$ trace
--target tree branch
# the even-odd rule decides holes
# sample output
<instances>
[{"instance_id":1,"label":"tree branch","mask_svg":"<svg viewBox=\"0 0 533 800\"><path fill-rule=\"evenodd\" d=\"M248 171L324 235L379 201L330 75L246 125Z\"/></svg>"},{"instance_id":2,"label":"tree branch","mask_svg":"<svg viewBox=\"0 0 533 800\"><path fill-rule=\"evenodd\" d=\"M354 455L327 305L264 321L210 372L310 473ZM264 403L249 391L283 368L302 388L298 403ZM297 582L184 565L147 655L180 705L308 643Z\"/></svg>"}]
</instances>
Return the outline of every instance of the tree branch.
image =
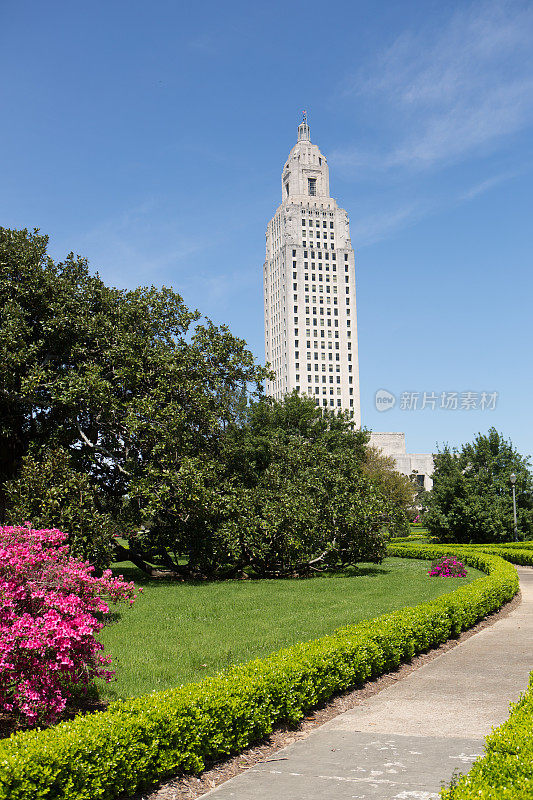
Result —
<instances>
[{"instance_id":1,"label":"tree branch","mask_svg":"<svg viewBox=\"0 0 533 800\"><path fill-rule=\"evenodd\" d=\"M79 423L75 423L81 438L85 443L85 444L94 450L100 452L113 460L116 467L121 473L131 478L131 473L124 469L120 464L116 462L116 456L110 451L106 448L101 445L96 444L90 441L79 425Z\"/></svg>"}]
</instances>

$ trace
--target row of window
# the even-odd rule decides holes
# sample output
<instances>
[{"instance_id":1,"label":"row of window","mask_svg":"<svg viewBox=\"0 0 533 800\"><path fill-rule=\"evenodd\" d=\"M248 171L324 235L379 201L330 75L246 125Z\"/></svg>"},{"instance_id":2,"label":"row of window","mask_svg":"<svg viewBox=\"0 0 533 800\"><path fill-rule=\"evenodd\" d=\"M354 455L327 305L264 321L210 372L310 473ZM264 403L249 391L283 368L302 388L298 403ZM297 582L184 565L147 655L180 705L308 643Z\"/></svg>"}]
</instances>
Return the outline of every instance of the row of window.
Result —
<instances>
[{"instance_id":1,"label":"row of window","mask_svg":"<svg viewBox=\"0 0 533 800\"><path fill-rule=\"evenodd\" d=\"M311 262L311 271L316 270L320 271L329 272L329 264L322 265L324 264L320 263L319 262L317 266L315 262ZM305 261L303 266L305 271L309 271L309 262ZM331 264L332 272L337 273L337 264ZM297 270L297 262L293 260L293 277L294 275L294 270ZM345 271L348 272L348 265ZM268 281L268 277L264 280Z\"/></svg>"},{"instance_id":2,"label":"row of window","mask_svg":"<svg viewBox=\"0 0 533 800\"><path fill-rule=\"evenodd\" d=\"M318 322L318 318L313 318L309 317L305 319L306 326L311 326L311 319L314 327L317 327L317 325L324 326L324 319L320 319L320 322ZM331 320L326 317L327 327L331 327ZM351 319L346 319L346 326L350 327L351 323ZM334 327L338 327L338 319L334 319ZM298 319L296 316L294 319L294 324L298 325ZM330 315L330 310L328 307L328 318ZM323 309L319 309L323 313ZM338 308L333 310L338 311Z\"/></svg>"},{"instance_id":3,"label":"row of window","mask_svg":"<svg viewBox=\"0 0 533 800\"><path fill-rule=\"evenodd\" d=\"M316 244L317 248L320 247L320 242L318 241L321 237L321 233L319 229L316 232L316 237L317 239ZM308 231L310 239L310 247L312 247L313 243L311 240L313 236L313 231ZM329 237L327 231L323 231L323 238L326 239ZM334 242L334 232L330 232L330 239ZM302 240L303 242L303 247L306 247L306 240ZM323 243L326 250L328 248L327 243ZM303 231L304 236L307 234Z\"/></svg>"},{"instance_id":4,"label":"row of window","mask_svg":"<svg viewBox=\"0 0 533 800\"><path fill-rule=\"evenodd\" d=\"M308 303L310 302L310 296L313 303L317 302L317 298L316 295L311 296L309 295L305 295L305 302ZM348 306L350 301L348 295L346 298L346 305ZM333 300L334 304L337 305L337 297L334 297ZM293 297L294 301L297 301L298 297L296 294ZM324 298L319 296L319 302L322 303ZM328 301L331 299L327 296L326 300Z\"/></svg>"},{"instance_id":5,"label":"row of window","mask_svg":"<svg viewBox=\"0 0 533 800\"><path fill-rule=\"evenodd\" d=\"M292 258L296 258L297 253L297 249L292 249ZM308 250L304 250L304 259L308 259ZM311 259L313 260L315 257L315 251L311 249ZM344 261L347 262L348 260L348 253L344 253ZM336 253L332 253L332 260L336 260ZM321 259L321 255L319 251L318 258ZM326 253L326 257L330 254Z\"/></svg>"},{"instance_id":6,"label":"row of window","mask_svg":"<svg viewBox=\"0 0 533 800\"><path fill-rule=\"evenodd\" d=\"M312 309L313 315L316 316L317 314L331 316L331 307L328 305L325 309L323 305L321 306L313 306ZM338 307L333 307L333 315L338 317ZM299 313L299 307L297 306L293 306L293 310L295 314ZM305 313L310 315L310 306L305 306ZM294 323L297 324L298 322L298 317L294 317ZM350 309L347 309L347 316L351 315L350 314ZM322 300L324 298L319 298ZM267 315L268 317L268 310Z\"/></svg>"},{"instance_id":7,"label":"row of window","mask_svg":"<svg viewBox=\"0 0 533 800\"><path fill-rule=\"evenodd\" d=\"M318 338L318 330L309 328L310 329L306 329L306 337ZM325 330L319 328L320 334L320 338L325 338ZM339 338L339 331L335 329L334 334L334 338L337 339ZM351 332L347 330L346 334L348 339L352 338L351 337ZM328 338L332 338L332 331L328 329ZM295 329L295 336L299 335L298 333L298 329Z\"/></svg>"},{"instance_id":8,"label":"row of window","mask_svg":"<svg viewBox=\"0 0 533 800\"><path fill-rule=\"evenodd\" d=\"M323 219L322 224L322 228L327 228L327 221ZM320 221L316 219L315 224L316 228L320 228ZM302 217L302 227L306 227L306 219ZM334 224L332 220L329 223L329 228L332 229L334 228ZM313 227L313 220L309 219L309 227Z\"/></svg>"},{"instance_id":9,"label":"row of window","mask_svg":"<svg viewBox=\"0 0 533 800\"><path fill-rule=\"evenodd\" d=\"M301 212L302 215L306 215L310 217L314 215L318 217L320 216L325 217L329 216L331 219L333 216L333 211L324 211L326 210L319 211L316 206L309 206L308 204L306 212L303 208Z\"/></svg>"},{"instance_id":10,"label":"row of window","mask_svg":"<svg viewBox=\"0 0 533 800\"><path fill-rule=\"evenodd\" d=\"M321 371L326 373L326 364L324 361L321 365ZM330 363L328 369L329 373L333 373L333 365L334 364ZM307 371L312 371L313 366L310 362L307 365ZM319 365L317 362L314 366L314 371L319 372ZM340 373L340 364L336 364L335 372ZM300 364L295 364L297 371ZM296 375L296 379L298 379L298 375Z\"/></svg>"},{"instance_id":11,"label":"row of window","mask_svg":"<svg viewBox=\"0 0 533 800\"><path fill-rule=\"evenodd\" d=\"M352 409L354 405L353 398L349 398L349 405ZM320 394L320 390L317 386L314 393L316 394ZM323 398L323 405L325 406L328 404L327 399ZM341 407L341 400L337 398L337 406ZM317 397L316 401L316 405L320 405L320 401ZM330 400L330 405L334 407L334 400ZM299 393L301 390L299 386L295 386L296 389ZM321 394L327 394L327 390L323 389ZM329 394L331 395L335 393L331 390L330 390ZM312 389L307 390L312 394ZM350 414L353 418L353 410Z\"/></svg>"}]
</instances>

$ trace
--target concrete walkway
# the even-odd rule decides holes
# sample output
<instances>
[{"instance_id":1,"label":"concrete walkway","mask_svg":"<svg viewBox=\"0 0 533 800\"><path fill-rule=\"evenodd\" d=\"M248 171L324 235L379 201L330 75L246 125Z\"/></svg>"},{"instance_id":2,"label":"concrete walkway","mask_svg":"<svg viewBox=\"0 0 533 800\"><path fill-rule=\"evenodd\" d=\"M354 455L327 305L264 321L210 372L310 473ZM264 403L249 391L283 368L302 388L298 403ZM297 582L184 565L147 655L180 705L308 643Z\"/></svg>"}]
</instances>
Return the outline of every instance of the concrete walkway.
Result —
<instances>
[{"instance_id":1,"label":"concrete walkway","mask_svg":"<svg viewBox=\"0 0 533 800\"><path fill-rule=\"evenodd\" d=\"M301 740L277 752L267 762L259 764L203 796L217 800L353 800L435 800L443 782L448 783L455 769L466 773L474 759L483 753L484 738L509 716L509 703L516 700L527 685L529 673L533 668L533 568L519 568L522 603L506 617L417 669L398 682L363 701L360 706L334 718Z\"/></svg>"}]
</instances>

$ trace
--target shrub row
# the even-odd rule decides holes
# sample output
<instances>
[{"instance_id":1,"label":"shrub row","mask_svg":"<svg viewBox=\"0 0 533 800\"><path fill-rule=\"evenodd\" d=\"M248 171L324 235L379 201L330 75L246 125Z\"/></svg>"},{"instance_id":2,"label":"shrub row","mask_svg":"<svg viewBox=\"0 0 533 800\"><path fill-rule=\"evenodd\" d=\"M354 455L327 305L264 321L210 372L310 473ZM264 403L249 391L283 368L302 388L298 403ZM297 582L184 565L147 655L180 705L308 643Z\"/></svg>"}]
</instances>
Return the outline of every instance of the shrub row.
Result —
<instances>
[{"instance_id":1,"label":"shrub row","mask_svg":"<svg viewBox=\"0 0 533 800\"><path fill-rule=\"evenodd\" d=\"M509 542L495 543L490 545L491 547L502 548L512 548L523 549L529 549L533 548L533 541L528 540L524 541L515 541Z\"/></svg>"},{"instance_id":2,"label":"shrub row","mask_svg":"<svg viewBox=\"0 0 533 800\"><path fill-rule=\"evenodd\" d=\"M442 800L507 800L518 800L533 797L533 673L531 673L528 691L523 695L518 703L511 705L511 714L508 720L488 737L485 744L485 756L477 760L467 774L461 777L455 785L441 791Z\"/></svg>"},{"instance_id":3,"label":"shrub row","mask_svg":"<svg viewBox=\"0 0 533 800\"><path fill-rule=\"evenodd\" d=\"M518 543L516 547L512 544L488 545L479 544L466 546L475 551L481 551L488 554L496 555L503 559L512 563L524 566L533 566L533 548L528 548ZM454 548L457 547L457 553L465 545L454 545Z\"/></svg>"},{"instance_id":4,"label":"shrub row","mask_svg":"<svg viewBox=\"0 0 533 800\"><path fill-rule=\"evenodd\" d=\"M393 537L389 540L391 544L406 543L420 541L424 541L426 542L431 541L432 537L428 534L420 533L413 533L409 535L401 537Z\"/></svg>"},{"instance_id":5,"label":"shrub row","mask_svg":"<svg viewBox=\"0 0 533 800\"><path fill-rule=\"evenodd\" d=\"M269 734L275 725L285 721L295 725L309 710L332 696L397 667L402 662L455 636L512 598L518 589L517 571L507 562L490 555L461 548L461 559L489 574L432 602L400 610L357 625L345 627L328 636L281 650L268 657L236 666L200 682L130 700L113 702L106 712L87 715L46 730L18 733L0 744L0 800L90 800L113 798L176 772L200 772L207 762L238 752ZM390 555L428 559L450 553L450 547L420 544L390 546Z\"/></svg>"},{"instance_id":6,"label":"shrub row","mask_svg":"<svg viewBox=\"0 0 533 800\"><path fill-rule=\"evenodd\" d=\"M525 566L533 566L533 549L513 548L502 548L504 547L492 548L484 547L483 551L500 557L514 564Z\"/></svg>"},{"instance_id":7,"label":"shrub row","mask_svg":"<svg viewBox=\"0 0 533 800\"><path fill-rule=\"evenodd\" d=\"M448 548L448 552L453 553L463 552L464 547L474 552L482 552L498 556L512 563L524 566L533 566L533 542L507 542L509 543L471 544L464 544L460 543L444 545L441 546ZM398 544L416 545L418 540L414 537L403 537L390 540L388 550L388 555L392 554L391 548Z\"/></svg>"}]
</instances>

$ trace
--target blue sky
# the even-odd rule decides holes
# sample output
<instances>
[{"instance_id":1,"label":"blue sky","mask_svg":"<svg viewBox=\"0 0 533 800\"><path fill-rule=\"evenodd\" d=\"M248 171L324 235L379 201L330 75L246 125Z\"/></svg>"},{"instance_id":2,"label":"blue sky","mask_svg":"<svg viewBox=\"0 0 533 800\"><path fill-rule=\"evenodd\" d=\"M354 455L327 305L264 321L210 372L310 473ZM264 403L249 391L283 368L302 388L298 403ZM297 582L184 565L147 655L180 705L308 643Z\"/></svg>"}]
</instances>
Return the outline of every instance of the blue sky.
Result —
<instances>
[{"instance_id":1,"label":"blue sky","mask_svg":"<svg viewBox=\"0 0 533 800\"><path fill-rule=\"evenodd\" d=\"M410 452L428 452L444 442L459 444L494 425L524 453L533 454L533 401L532 338L533 6L530 2L376 1L264 3L109 0L91 2L4 0L0 5L1 124L0 225L37 228L50 235L50 253L59 260L70 250L85 255L106 281L123 288L141 284L172 285L189 304L246 339L258 359L264 360L262 289L265 227L280 200L280 171L295 139L302 108L308 109L312 137L329 159L331 193L348 212L356 254L362 421L373 430L405 430ZM459 392L498 392L495 409L421 410L423 393ZM374 407L374 394L384 388L398 397L395 408L381 414ZM418 393L418 409L401 409L401 393Z\"/></svg>"}]
</instances>

